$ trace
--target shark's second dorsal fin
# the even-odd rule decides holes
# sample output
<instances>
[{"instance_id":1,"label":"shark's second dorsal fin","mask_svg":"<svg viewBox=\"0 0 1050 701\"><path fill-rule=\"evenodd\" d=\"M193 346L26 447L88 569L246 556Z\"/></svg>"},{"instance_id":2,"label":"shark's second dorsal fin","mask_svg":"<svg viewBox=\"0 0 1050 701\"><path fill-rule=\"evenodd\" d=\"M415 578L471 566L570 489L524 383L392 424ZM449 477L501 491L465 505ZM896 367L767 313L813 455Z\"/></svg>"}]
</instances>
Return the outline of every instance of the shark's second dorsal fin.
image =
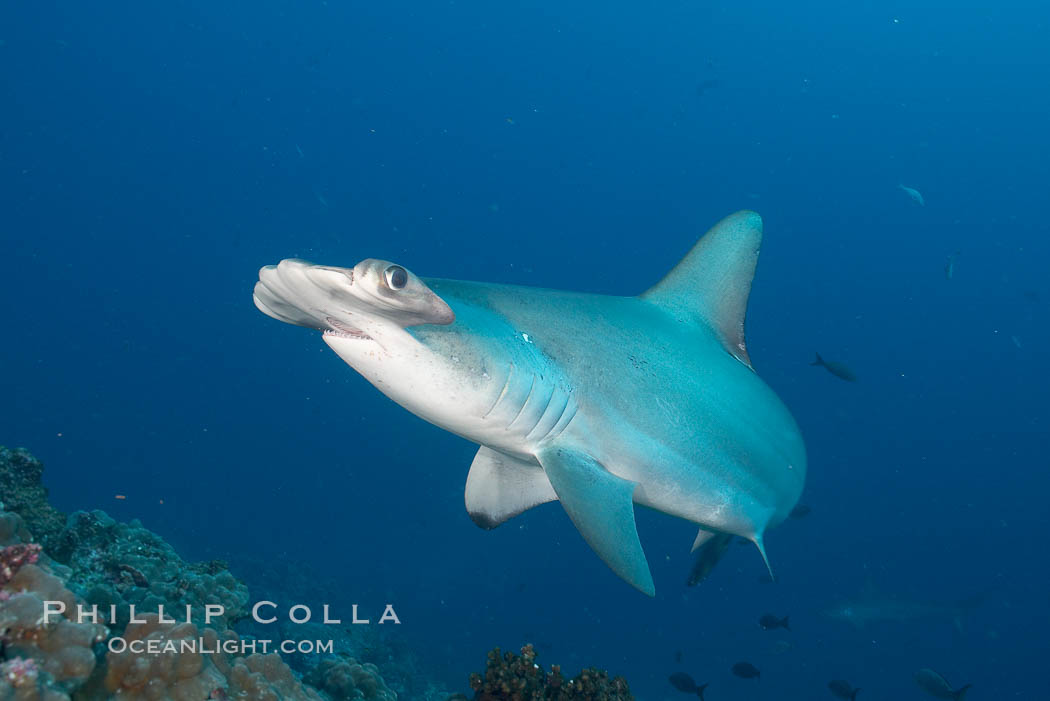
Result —
<instances>
[{"instance_id":1,"label":"shark's second dorsal fin","mask_svg":"<svg viewBox=\"0 0 1050 701\"><path fill-rule=\"evenodd\" d=\"M685 320L705 320L718 334L728 352L750 367L750 361L745 344L744 325L747 303L756 266L762 237L762 219L752 211L740 211L725 218L712 227L694 246L690 251L661 281L640 296L645 299L668 309Z\"/></svg>"}]
</instances>

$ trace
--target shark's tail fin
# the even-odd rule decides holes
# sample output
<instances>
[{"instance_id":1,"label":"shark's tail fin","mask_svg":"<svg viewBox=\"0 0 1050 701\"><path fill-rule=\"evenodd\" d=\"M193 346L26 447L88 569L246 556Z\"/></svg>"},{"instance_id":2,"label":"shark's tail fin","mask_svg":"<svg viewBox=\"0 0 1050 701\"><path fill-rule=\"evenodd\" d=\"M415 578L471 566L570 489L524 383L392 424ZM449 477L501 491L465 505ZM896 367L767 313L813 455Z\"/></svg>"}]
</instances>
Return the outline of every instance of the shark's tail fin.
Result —
<instances>
[{"instance_id":1,"label":"shark's tail fin","mask_svg":"<svg viewBox=\"0 0 1050 701\"><path fill-rule=\"evenodd\" d=\"M971 688L972 684L966 684L955 691L952 698L956 701L963 701L964 698L967 691Z\"/></svg>"},{"instance_id":2,"label":"shark's tail fin","mask_svg":"<svg viewBox=\"0 0 1050 701\"><path fill-rule=\"evenodd\" d=\"M789 616L784 616L780 622L780 625L785 629L789 631L791 631L791 629L789 625Z\"/></svg>"},{"instance_id":3,"label":"shark's tail fin","mask_svg":"<svg viewBox=\"0 0 1050 701\"><path fill-rule=\"evenodd\" d=\"M815 353L815 358L814 362L810 363L811 366L821 366L825 364L822 358L819 353Z\"/></svg>"},{"instance_id":4,"label":"shark's tail fin","mask_svg":"<svg viewBox=\"0 0 1050 701\"><path fill-rule=\"evenodd\" d=\"M708 687L709 683L705 683L697 686L696 691L697 695L701 701L704 701L704 690Z\"/></svg>"},{"instance_id":5,"label":"shark's tail fin","mask_svg":"<svg viewBox=\"0 0 1050 701\"><path fill-rule=\"evenodd\" d=\"M850 697L850 701L856 701L856 698L858 694L861 689L859 688L854 688Z\"/></svg>"}]
</instances>

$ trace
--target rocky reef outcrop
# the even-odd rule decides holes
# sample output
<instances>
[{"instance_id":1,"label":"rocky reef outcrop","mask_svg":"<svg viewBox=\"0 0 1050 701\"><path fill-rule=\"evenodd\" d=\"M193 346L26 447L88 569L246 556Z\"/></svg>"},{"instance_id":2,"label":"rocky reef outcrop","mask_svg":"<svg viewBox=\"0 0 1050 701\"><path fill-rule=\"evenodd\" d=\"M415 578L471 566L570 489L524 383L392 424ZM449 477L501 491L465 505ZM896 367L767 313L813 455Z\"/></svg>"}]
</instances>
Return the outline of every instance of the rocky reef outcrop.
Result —
<instances>
[{"instance_id":1,"label":"rocky reef outcrop","mask_svg":"<svg viewBox=\"0 0 1050 701\"><path fill-rule=\"evenodd\" d=\"M537 653L531 644L526 644L518 654L495 648L488 653L485 672L471 675L470 684L475 693L475 701L634 701L625 678L619 676L610 678L606 671L592 668L583 669L578 675L568 679L563 675L559 665L553 665L548 672L536 662Z\"/></svg>"}]
</instances>

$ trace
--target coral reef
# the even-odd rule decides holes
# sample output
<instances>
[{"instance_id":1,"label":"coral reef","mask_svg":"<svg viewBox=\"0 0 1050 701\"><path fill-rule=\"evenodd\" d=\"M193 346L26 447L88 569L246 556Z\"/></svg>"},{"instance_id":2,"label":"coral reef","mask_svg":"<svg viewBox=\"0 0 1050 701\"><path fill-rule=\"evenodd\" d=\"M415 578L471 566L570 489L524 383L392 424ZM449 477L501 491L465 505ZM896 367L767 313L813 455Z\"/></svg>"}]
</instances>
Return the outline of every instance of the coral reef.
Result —
<instances>
[{"instance_id":1,"label":"coral reef","mask_svg":"<svg viewBox=\"0 0 1050 701\"><path fill-rule=\"evenodd\" d=\"M526 644L518 655L495 648L488 653L485 674L473 673L470 678L470 686L475 692L475 701L565 701L570 699L582 701L632 701L633 697L625 680L619 676L609 679L607 672L590 668L582 670L578 676L566 681L558 665L553 665L549 673L535 662L536 653L532 645Z\"/></svg>"},{"instance_id":2,"label":"coral reef","mask_svg":"<svg viewBox=\"0 0 1050 701\"><path fill-rule=\"evenodd\" d=\"M50 538L59 532L65 524L65 515L50 505L47 501L48 492L41 480L43 464L24 449L13 450L0 446L0 485L4 485L0 496L6 510L21 515L28 528L46 549L50 544Z\"/></svg>"},{"instance_id":3,"label":"coral reef","mask_svg":"<svg viewBox=\"0 0 1050 701\"><path fill-rule=\"evenodd\" d=\"M67 517L46 503L47 491L41 484L43 465L25 450L0 447L0 484L4 485L2 509L22 517L23 529L32 532L51 559L70 568L62 573L68 587L89 605L98 605L101 611L116 605L118 630L128 623L132 603L137 612L158 612L161 605L170 614L191 608L196 623L203 623L204 604L221 604L225 609L224 619L211 621L213 625L223 630L248 614L248 589L231 574L222 561L187 563L161 538L144 527L136 520L126 523L117 522L102 511L76 512ZM5 543L3 533L13 527L0 522L0 543Z\"/></svg>"},{"instance_id":4,"label":"coral reef","mask_svg":"<svg viewBox=\"0 0 1050 701\"><path fill-rule=\"evenodd\" d=\"M102 654L111 631L101 624L74 621L77 604L85 604L55 574L45 570L46 556L34 565L39 549L35 544L10 542L29 539L21 517L0 510L0 552L14 555L3 561L11 574L0 588L0 701L59 701L121 698L131 701L153 699L191 700L215 698L242 699L257 701L324 701L325 697L301 682L277 654L241 654L240 638L232 631L198 627L193 623L162 622L157 614L141 615L143 621L121 626L124 645ZM45 601L63 603L66 612L46 617ZM359 678L362 685L371 680L374 688L387 689L376 672L371 679ZM132 642L157 645L154 650L133 648ZM232 651L219 647L220 642L234 643ZM366 697L394 701L394 695Z\"/></svg>"},{"instance_id":5,"label":"coral reef","mask_svg":"<svg viewBox=\"0 0 1050 701\"><path fill-rule=\"evenodd\" d=\"M106 656L106 672L99 689L88 690L101 698L115 697L132 701L147 701L155 699L203 699L222 698L267 701L323 701L323 697L300 682L278 655L255 653L245 656L220 650L220 643L233 644L234 649L240 649L238 636L230 630L221 634L210 628L199 629L194 623L164 623L154 613L143 617L145 622L130 624L122 636L129 646L118 651L110 650ZM136 651L133 641L150 646ZM149 652L151 648L162 652Z\"/></svg>"},{"instance_id":6,"label":"coral reef","mask_svg":"<svg viewBox=\"0 0 1050 701\"><path fill-rule=\"evenodd\" d=\"M213 561L192 564L184 562L169 544L134 520L129 523L117 522L101 511L72 513L67 524L53 539L60 551L54 557L70 567L69 586L88 602L106 610L115 604L118 617L116 625L121 628L129 622L129 605L133 604L138 613L158 612L161 604L169 616L180 616L190 605L194 623L203 624L204 604L220 604L226 609L223 619L213 619L210 624L222 630L248 615L248 589L227 570L224 563Z\"/></svg>"},{"instance_id":7,"label":"coral reef","mask_svg":"<svg viewBox=\"0 0 1050 701\"><path fill-rule=\"evenodd\" d=\"M335 701L349 701L359 699L382 701L395 701L396 695L386 686L375 665L368 663L361 664L351 656L346 658L328 658L321 661L306 677L306 681L325 692Z\"/></svg>"},{"instance_id":8,"label":"coral reef","mask_svg":"<svg viewBox=\"0 0 1050 701\"><path fill-rule=\"evenodd\" d=\"M0 550L0 586L8 583L23 565L37 563L42 546L34 543L21 543L6 546Z\"/></svg>"},{"instance_id":9,"label":"coral reef","mask_svg":"<svg viewBox=\"0 0 1050 701\"><path fill-rule=\"evenodd\" d=\"M248 591L219 560L188 565L165 541L136 522L119 523L100 511L75 513L63 524L55 524L56 511L46 504L46 492L39 485L41 464L24 451L11 451L0 447L0 482L5 500L14 494L18 511L0 502L0 701L90 701L106 699L192 701L211 699L243 699L247 701L339 701L343 699L397 700L374 665L341 658L325 659L308 673L321 690L312 689L275 653L254 652L251 638L242 638L229 627L247 611ZM104 619L113 604L119 617L108 628L100 623L75 621L78 605L88 607L97 603ZM210 628L198 624L204 605L220 603L226 607L226 620L213 619ZM183 618L186 605L190 605L195 617L175 623L148 611L162 605L168 615ZM43 548L33 539L31 523L42 525L48 536ZM61 602L65 611L45 616L45 602ZM128 604L136 606L136 623L128 622ZM115 635L125 644L110 647ZM154 646L145 649L131 644Z\"/></svg>"}]
</instances>

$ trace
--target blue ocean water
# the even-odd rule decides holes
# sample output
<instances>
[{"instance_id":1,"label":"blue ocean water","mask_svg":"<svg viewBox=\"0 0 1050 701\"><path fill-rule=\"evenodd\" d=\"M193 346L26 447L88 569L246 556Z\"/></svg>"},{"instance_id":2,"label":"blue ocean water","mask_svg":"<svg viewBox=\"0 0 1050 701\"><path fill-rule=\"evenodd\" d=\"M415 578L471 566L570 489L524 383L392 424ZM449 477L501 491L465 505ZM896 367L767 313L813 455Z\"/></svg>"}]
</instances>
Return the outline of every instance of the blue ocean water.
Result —
<instances>
[{"instance_id":1,"label":"blue ocean water","mask_svg":"<svg viewBox=\"0 0 1050 701\"><path fill-rule=\"evenodd\" d=\"M102 508L117 518L139 518L191 558L226 557L240 576L286 580L293 595L397 608L403 624L385 633L419 654L449 689L462 689L491 646L540 645L541 662L601 666L626 676L640 699L681 698L666 679L677 670L711 682L708 699L828 699L827 681L847 678L871 698L924 698L910 676L926 665L974 686L970 698L1039 698L1045 652L1047 429L1050 220L1050 7L1036 3L629 3L185 2L157 4L9 3L0 9L0 239L3 244L0 444L26 446L45 461L53 502L64 510ZM557 504L542 506L489 533L474 527L462 507L463 483L476 447L417 419L381 396L309 332L268 320L250 301L259 267L291 256L347 267L368 256L396 260L420 275L635 295L659 279L715 220L742 207L761 212L767 231L748 316L749 349L757 371L790 406L805 435L811 464L804 501L813 511L768 535L777 584L759 582L765 567L752 548L734 547L708 581L686 589L692 526L649 511L637 515L659 594L651 601L618 580L589 550ZM949 620L883 623L858 631L819 612L872 586L901 601L951 602L995 586L995 593L957 629ZM809 364L815 352L850 364L860 379L850 385ZM762 631L756 621L765 612L791 615L792 633ZM733 678L728 668L742 659L763 669L758 684ZM926 206L914 203L897 185L921 190ZM943 267L957 251L951 280Z\"/></svg>"}]
</instances>

